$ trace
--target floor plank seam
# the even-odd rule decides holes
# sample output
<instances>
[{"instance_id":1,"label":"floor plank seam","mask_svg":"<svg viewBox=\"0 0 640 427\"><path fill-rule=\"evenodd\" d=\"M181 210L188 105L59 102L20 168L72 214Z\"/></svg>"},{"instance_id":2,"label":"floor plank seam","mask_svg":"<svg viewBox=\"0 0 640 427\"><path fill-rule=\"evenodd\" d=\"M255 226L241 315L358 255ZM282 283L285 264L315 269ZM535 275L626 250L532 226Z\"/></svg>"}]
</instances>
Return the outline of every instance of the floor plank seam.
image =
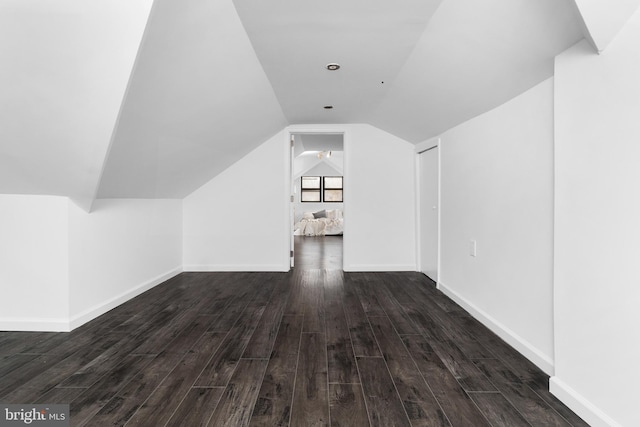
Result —
<instances>
[{"instance_id":1,"label":"floor plank seam","mask_svg":"<svg viewBox=\"0 0 640 427\"><path fill-rule=\"evenodd\" d=\"M279 317L278 327L275 333L274 337L269 353L270 357L267 360L260 384L261 386L264 382L264 379L268 371L271 360L271 356L275 347L277 337L278 337L282 325L282 321L284 316L284 306L283 304L282 312ZM251 410L252 414L249 420L249 425L253 416L253 412L255 409L255 403ZM287 302L291 295L290 289L289 289L286 300ZM260 395L260 389L258 389L258 393L256 396L256 403Z\"/></svg>"},{"instance_id":2,"label":"floor plank seam","mask_svg":"<svg viewBox=\"0 0 640 427\"><path fill-rule=\"evenodd\" d=\"M545 405L570 425L573 426L573 423L572 423L563 415L547 402L547 400L542 397L538 392L529 386L529 385L525 384L525 386L531 390L535 395L539 397L541 401L543 401Z\"/></svg>"},{"instance_id":3,"label":"floor plank seam","mask_svg":"<svg viewBox=\"0 0 640 427\"><path fill-rule=\"evenodd\" d=\"M207 359L206 363L203 363L203 366L198 374L193 381L189 389L194 388L195 384L198 380L208 365L208 364L213 358L220 349L220 347L229 335L229 332L227 332L216 348ZM183 361L186 354L180 359L174 367L159 383L157 387L150 393L145 402L152 396L155 391L159 389L159 388L166 379L179 365ZM180 402L174 409L167 419L167 424L178 410L188 395L188 390L180 400ZM206 331L199 337L199 339L203 337L209 333L207 329ZM144 405L144 401L138 408L136 412ZM214 321L219 319L223 312L223 310L218 317ZM134 413L129 419L133 418L136 414ZM216 388L214 387L202 387L205 388ZM226 304L225 308L229 306ZM245 311L243 310L241 313Z\"/></svg>"},{"instance_id":4,"label":"floor plank seam","mask_svg":"<svg viewBox=\"0 0 640 427\"><path fill-rule=\"evenodd\" d=\"M177 365L172 368L164 377L144 400L129 417L124 423L123 427L127 425L131 419L135 417L135 416L139 411L155 392L159 389L162 384L170 374L176 368L179 363L179 361ZM182 359L181 357L180 362Z\"/></svg>"},{"instance_id":5,"label":"floor plank seam","mask_svg":"<svg viewBox=\"0 0 640 427\"><path fill-rule=\"evenodd\" d=\"M509 399L509 396L504 393L496 386L494 382L490 380L490 381L502 396L511 406L531 427L535 427L537 426L533 426L526 415L513 403L512 399Z\"/></svg>"},{"instance_id":6,"label":"floor plank seam","mask_svg":"<svg viewBox=\"0 0 640 427\"><path fill-rule=\"evenodd\" d=\"M385 356L380 345L378 338L375 333L372 326L368 316L365 315L369 327L373 334L374 339L382 357L383 361L390 379L393 385L396 395L400 402L408 423L411 425L410 417L405 406L402 402L402 397L401 397L396 384L390 370ZM377 316L380 317L385 317L390 321L389 316ZM362 304L361 300L359 304Z\"/></svg>"},{"instance_id":7,"label":"floor plank seam","mask_svg":"<svg viewBox=\"0 0 640 427\"><path fill-rule=\"evenodd\" d=\"M418 366L415 360L397 332L396 328L393 328L401 342L402 342L405 350L411 359L413 363L415 372L417 372L431 394L431 395L437 404L442 413L445 417L449 423L449 425L453 426L449 416L443 407L441 402L433 391L433 389L427 380L425 376L421 371Z\"/></svg>"},{"instance_id":8,"label":"floor plank seam","mask_svg":"<svg viewBox=\"0 0 640 427\"><path fill-rule=\"evenodd\" d=\"M57 385L52 388L53 389L88 389L92 386L83 387L77 386L61 386ZM51 391L51 390L52 389L48 390Z\"/></svg>"},{"instance_id":9,"label":"floor plank seam","mask_svg":"<svg viewBox=\"0 0 640 427\"><path fill-rule=\"evenodd\" d=\"M195 386L191 386L190 389L223 389L226 387L218 386L199 386L193 385Z\"/></svg>"},{"instance_id":10,"label":"floor plank seam","mask_svg":"<svg viewBox=\"0 0 640 427\"><path fill-rule=\"evenodd\" d=\"M325 358L324 363L325 361L326 375L326 385L327 383L326 392L327 403L328 425L330 426L332 425L331 420L332 419L331 414L331 400L329 383L329 379L328 346L328 336L326 324L327 319L326 316L326 310L324 309L325 305L325 301L321 301L323 302L324 318L323 327L324 325L324 335L323 333L324 340Z\"/></svg>"},{"instance_id":11,"label":"floor plank seam","mask_svg":"<svg viewBox=\"0 0 640 427\"><path fill-rule=\"evenodd\" d=\"M298 341L298 345L296 362L296 366L294 376L294 380L292 390L291 403L289 417L287 424L290 425L294 407L296 387L297 384L298 370L300 363L300 358L302 342L303 329L305 322L304 323L305 314L304 310L301 316L301 324L300 333Z\"/></svg>"},{"instance_id":12,"label":"floor plank seam","mask_svg":"<svg viewBox=\"0 0 640 427\"><path fill-rule=\"evenodd\" d=\"M362 394L363 404L364 402L365 409L369 423L369 426L373 426L370 412L368 406L367 400L365 397L364 387L362 383L362 378L359 367L357 361L358 357L355 353L355 349L353 344L353 340L351 332L351 328L349 326L348 318L346 314L346 310L344 304L344 299L341 305L342 305L343 314L345 315L345 321L347 325L347 331L349 335L350 341L356 369L358 376L360 386L360 390Z\"/></svg>"}]
</instances>

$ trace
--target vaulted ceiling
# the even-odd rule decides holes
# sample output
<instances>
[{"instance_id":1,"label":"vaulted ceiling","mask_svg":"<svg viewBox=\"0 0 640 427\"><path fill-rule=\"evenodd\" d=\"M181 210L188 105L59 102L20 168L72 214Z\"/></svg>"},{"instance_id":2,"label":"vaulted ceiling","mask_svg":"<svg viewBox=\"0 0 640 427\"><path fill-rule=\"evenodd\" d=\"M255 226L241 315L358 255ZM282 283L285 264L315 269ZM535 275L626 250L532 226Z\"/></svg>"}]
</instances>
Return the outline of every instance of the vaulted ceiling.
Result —
<instances>
[{"instance_id":1,"label":"vaulted ceiling","mask_svg":"<svg viewBox=\"0 0 640 427\"><path fill-rule=\"evenodd\" d=\"M96 197L182 198L192 192L289 124L367 122L416 144L504 102L553 75L553 57L585 36L599 49L611 40L630 9L636 10L638 0L615 0L614 17L602 25L592 0L326 0L285 0L274 2L251 0L55 0L3 0L0 4L0 193L67 195L87 209ZM332 61L342 65L339 71L328 71L324 66Z\"/></svg>"},{"instance_id":2,"label":"vaulted ceiling","mask_svg":"<svg viewBox=\"0 0 640 427\"><path fill-rule=\"evenodd\" d=\"M344 160L344 139L342 134L294 134L293 172L292 174L294 178L298 178L303 174L321 164L326 163L339 174L343 174Z\"/></svg>"}]
</instances>

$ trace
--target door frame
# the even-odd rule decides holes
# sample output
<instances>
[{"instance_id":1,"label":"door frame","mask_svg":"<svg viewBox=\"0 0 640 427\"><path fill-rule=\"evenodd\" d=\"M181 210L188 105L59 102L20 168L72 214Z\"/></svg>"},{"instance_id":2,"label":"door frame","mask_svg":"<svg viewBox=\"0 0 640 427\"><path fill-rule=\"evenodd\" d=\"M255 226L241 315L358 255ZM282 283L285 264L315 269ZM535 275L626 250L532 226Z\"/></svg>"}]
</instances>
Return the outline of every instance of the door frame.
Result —
<instances>
[{"instance_id":1,"label":"door frame","mask_svg":"<svg viewBox=\"0 0 640 427\"><path fill-rule=\"evenodd\" d=\"M415 169L417 173L415 174L416 180L416 228L417 232L416 241L416 264L419 272L423 272L422 259L422 232L421 217L422 211L421 206L422 202L421 197L421 180L423 173L421 166L420 155L425 152L436 148L438 149L437 164L437 255L436 268L437 268L435 281L438 289L440 288L441 268L441 173L441 158L442 154L440 138L433 138L415 145Z\"/></svg>"},{"instance_id":2,"label":"door frame","mask_svg":"<svg viewBox=\"0 0 640 427\"><path fill-rule=\"evenodd\" d=\"M284 137L287 160L286 185L286 220L288 224L287 229L289 233L286 252L287 264L292 264L295 256L293 235L294 231L294 223L291 219L291 198L295 196L293 187L294 175L294 168L293 149L291 145L292 136L298 134L308 134L312 135L325 134L342 135L343 139L343 190L345 194L349 194L348 187L347 168L348 160L347 162L348 133L346 129L341 127L326 127L322 125L292 125L285 128ZM346 239L347 231L347 202L343 200L343 265L344 267L347 251Z\"/></svg>"}]
</instances>

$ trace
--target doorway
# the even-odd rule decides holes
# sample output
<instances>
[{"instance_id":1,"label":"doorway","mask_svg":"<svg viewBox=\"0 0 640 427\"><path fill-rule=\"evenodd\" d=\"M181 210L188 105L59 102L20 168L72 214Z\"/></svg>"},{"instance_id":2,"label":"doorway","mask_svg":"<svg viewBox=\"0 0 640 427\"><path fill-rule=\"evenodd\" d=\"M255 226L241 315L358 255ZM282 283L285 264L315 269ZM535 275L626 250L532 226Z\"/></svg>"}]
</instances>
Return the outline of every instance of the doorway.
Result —
<instances>
[{"instance_id":1,"label":"doorway","mask_svg":"<svg viewBox=\"0 0 640 427\"><path fill-rule=\"evenodd\" d=\"M437 284L438 282L438 259L439 237L439 148L435 146L419 153L419 178L420 200L420 270Z\"/></svg>"},{"instance_id":2,"label":"doorway","mask_svg":"<svg viewBox=\"0 0 640 427\"><path fill-rule=\"evenodd\" d=\"M291 132L291 188L292 192L291 203L291 267L298 266L304 268L317 268L342 269L343 261L344 207L344 134L328 132Z\"/></svg>"}]
</instances>

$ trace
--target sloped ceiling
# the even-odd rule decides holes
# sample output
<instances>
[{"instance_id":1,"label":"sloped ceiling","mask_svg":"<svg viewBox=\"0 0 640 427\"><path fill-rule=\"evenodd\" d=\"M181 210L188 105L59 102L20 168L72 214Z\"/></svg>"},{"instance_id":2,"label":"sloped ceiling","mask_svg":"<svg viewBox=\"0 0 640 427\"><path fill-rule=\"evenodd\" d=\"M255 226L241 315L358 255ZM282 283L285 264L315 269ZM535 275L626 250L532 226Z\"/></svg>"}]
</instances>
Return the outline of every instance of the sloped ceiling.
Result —
<instances>
[{"instance_id":1,"label":"sloped ceiling","mask_svg":"<svg viewBox=\"0 0 640 427\"><path fill-rule=\"evenodd\" d=\"M336 156L329 159L325 158L319 159L313 156L301 156L295 159L294 164L294 171L293 176L295 182L303 175L313 175L313 170L320 165L325 165L333 170L336 175L343 175L343 160L344 162L343 152L336 152Z\"/></svg>"},{"instance_id":2,"label":"sloped ceiling","mask_svg":"<svg viewBox=\"0 0 640 427\"><path fill-rule=\"evenodd\" d=\"M302 176L341 176L343 172L340 167L336 167L336 163L324 161L320 161L309 168L301 171L299 174L294 175L294 182L299 185L299 181Z\"/></svg>"},{"instance_id":3,"label":"sloped ceiling","mask_svg":"<svg viewBox=\"0 0 640 427\"><path fill-rule=\"evenodd\" d=\"M327 164L339 174L343 174L344 154L343 134L294 134L294 153L293 176L297 179L303 174L318 165L323 163ZM317 153L325 151L331 151L331 157L324 156L320 159Z\"/></svg>"},{"instance_id":4,"label":"sloped ceiling","mask_svg":"<svg viewBox=\"0 0 640 427\"><path fill-rule=\"evenodd\" d=\"M99 198L128 197L182 198L202 185L288 124L230 0L156 0L122 110L98 194Z\"/></svg>"},{"instance_id":5,"label":"sloped ceiling","mask_svg":"<svg viewBox=\"0 0 640 427\"><path fill-rule=\"evenodd\" d=\"M600 0L574 0L585 25L584 26L585 35L594 46L598 52L602 52L616 36L631 16L640 6L640 0L608 0L604 2Z\"/></svg>"},{"instance_id":6,"label":"sloped ceiling","mask_svg":"<svg viewBox=\"0 0 640 427\"><path fill-rule=\"evenodd\" d=\"M583 35L570 0L445 0L431 20L387 95L370 118L372 124L411 142L416 143L438 135L446 130L502 104L553 75L554 57L581 39Z\"/></svg>"},{"instance_id":7,"label":"sloped ceiling","mask_svg":"<svg viewBox=\"0 0 640 427\"><path fill-rule=\"evenodd\" d=\"M70 197L87 210L94 198L111 136L152 4L152 0L112 0L106 1L84 0L1 0L0 5L0 193L61 195Z\"/></svg>"},{"instance_id":8,"label":"sloped ceiling","mask_svg":"<svg viewBox=\"0 0 640 427\"><path fill-rule=\"evenodd\" d=\"M150 0L4 0L0 3L1 107L0 139L0 192L66 195L91 202L97 190L97 197L181 198L193 191L289 124L366 122L415 143L433 137L447 129L499 105L552 75L553 57L582 38L580 18L571 0L326 0L319 2L300 0L263 1L253 0L155 0L149 14ZM328 62L339 62L343 68L334 72L324 69Z\"/></svg>"},{"instance_id":9,"label":"sloped ceiling","mask_svg":"<svg viewBox=\"0 0 640 427\"><path fill-rule=\"evenodd\" d=\"M305 151L343 151L344 147L343 134L294 134L295 143L294 148L294 153L296 156Z\"/></svg>"}]
</instances>

